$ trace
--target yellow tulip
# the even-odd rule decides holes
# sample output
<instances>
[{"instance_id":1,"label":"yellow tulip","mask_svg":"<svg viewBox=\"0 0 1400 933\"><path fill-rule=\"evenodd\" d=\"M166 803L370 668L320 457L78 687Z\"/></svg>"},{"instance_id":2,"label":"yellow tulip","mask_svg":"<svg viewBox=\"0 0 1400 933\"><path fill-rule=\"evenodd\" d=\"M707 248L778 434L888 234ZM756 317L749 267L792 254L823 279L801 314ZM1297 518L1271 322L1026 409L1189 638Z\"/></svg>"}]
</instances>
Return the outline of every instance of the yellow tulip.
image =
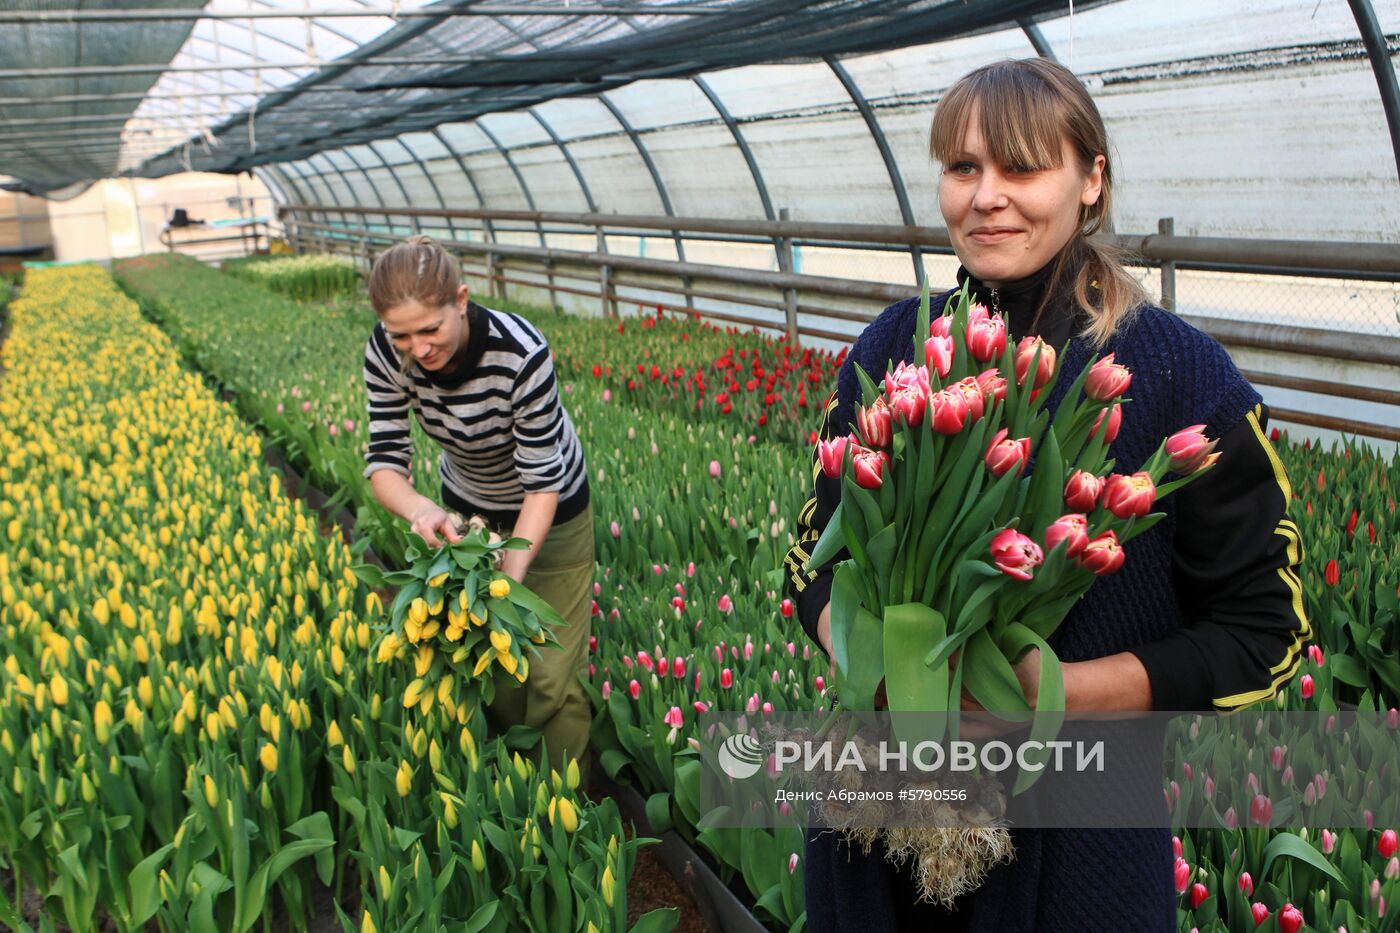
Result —
<instances>
[{"instance_id":1,"label":"yellow tulip","mask_svg":"<svg viewBox=\"0 0 1400 933\"><path fill-rule=\"evenodd\" d=\"M410 605L409 610L409 619L415 623L421 625L426 622L429 614L427 602L420 597L414 599Z\"/></svg>"},{"instance_id":2,"label":"yellow tulip","mask_svg":"<svg viewBox=\"0 0 1400 933\"><path fill-rule=\"evenodd\" d=\"M476 872L480 873L485 870L485 861L484 854L478 840L473 839L472 843L470 857L472 867Z\"/></svg>"},{"instance_id":3,"label":"yellow tulip","mask_svg":"<svg viewBox=\"0 0 1400 933\"><path fill-rule=\"evenodd\" d=\"M405 709L410 708L419 702L425 688L424 681L420 678L415 678L408 686L403 693L402 704Z\"/></svg>"},{"instance_id":4,"label":"yellow tulip","mask_svg":"<svg viewBox=\"0 0 1400 933\"><path fill-rule=\"evenodd\" d=\"M260 761L266 770L271 773L275 773L278 766L278 754L277 747L270 743L265 743L262 747L259 755Z\"/></svg>"},{"instance_id":5,"label":"yellow tulip","mask_svg":"<svg viewBox=\"0 0 1400 933\"><path fill-rule=\"evenodd\" d=\"M578 763L576 759L571 759L566 770L566 785L571 790L576 790L580 783L580 772Z\"/></svg>"},{"instance_id":6,"label":"yellow tulip","mask_svg":"<svg viewBox=\"0 0 1400 933\"><path fill-rule=\"evenodd\" d=\"M454 803L450 795L443 793L439 793L444 806L443 821L448 828L456 828L459 822Z\"/></svg>"},{"instance_id":7,"label":"yellow tulip","mask_svg":"<svg viewBox=\"0 0 1400 933\"><path fill-rule=\"evenodd\" d=\"M344 740L338 722L332 720L329 727L327 737L327 743L329 747L334 747L343 744Z\"/></svg>"},{"instance_id":8,"label":"yellow tulip","mask_svg":"<svg viewBox=\"0 0 1400 933\"><path fill-rule=\"evenodd\" d=\"M369 912L366 909L363 914L360 933L377 933L377 929Z\"/></svg>"},{"instance_id":9,"label":"yellow tulip","mask_svg":"<svg viewBox=\"0 0 1400 933\"><path fill-rule=\"evenodd\" d=\"M610 909L613 905L614 899L615 879L610 866L606 866L601 881L601 892L605 903Z\"/></svg>"},{"instance_id":10,"label":"yellow tulip","mask_svg":"<svg viewBox=\"0 0 1400 933\"><path fill-rule=\"evenodd\" d=\"M380 642L376 655L376 661L380 663L386 663L395 657L401 647L401 642L396 634L390 633Z\"/></svg>"},{"instance_id":11,"label":"yellow tulip","mask_svg":"<svg viewBox=\"0 0 1400 933\"><path fill-rule=\"evenodd\" d=\"M424 644L419 646L415 658L415 672L418 677L424 677L428 672L431 667L434 656L434 649L429 645Z\"/></svg>"},{"instance_id":12,"label":"yellow tulip","mask_svg":"<svg viewBox=\"0 0 1400 933\"><path fill-rule=\"evenodd\" d=\"M519 663L515 657L508 652L498 652L496 656L499 663L504 670L509 674L515 675Z\"/></svg>"},{"instance_id":13,"label":"yellow tulip","mask_svg":"<svg viewBox=\"0 0 1400 933\"><path fill-rule=\"evenodd\" d=\"M484 610L481 616L469 612L468 617L472 624L477 627L484 626L487 621L487 614Z\"/></svg>"},{"instance_id":14,"label":"yellow tulip","mask_svg":"<svg viewBox=\"0 0 1400 933\"><path fill-rule=\"evenodd\" d=\"M203 779L204 794L207 804L211 809L217 808L219 800L218 788L211 776L205 775Z\"/></svg>"},{"instance_id":15,"label":"yellow tulip","mask_svg":"<svg viewBox=\"0 0 1400 933\"><path fill-rule=\"evenodd\" d=\"M99 743L104 744L109 741L111 728L114 722L113 714L110 705L104 700L100 700L95 704L93 716L94 733Z\"/></svg>"},{"instance_id":16,"label":"yellow tulip","mask_svg":"<svg viewBox=\"0 0 1400 933\"><path fill-rule=\"evenodd\" d=\"M511 636L508 632L494 630L490 632L490 641L493 647L499 652L508 652L512 644L512 640Z\"/></svg>"},{"instance_id":17,"label":"yellow tulip","mask_svg":"<svg viewBox=\"0 0 1400 933\"><path fill-rule=\"evenodd\" d=\"M381 896L383 900L387 901L392 896L392 880L387 871L386 866L381 865L378 872Z\"/></svg>"},{"instance_id":18,"label":"yellow tulip","mask_svg":"<svg viewBox=\"0 0 1400 933\"><path fill-rule=\"evenodd\" d=\"M412 789L413 774L411 769L406 761L401 761L396 776L396 789L401 797L407 797Z\"/></svg>"},{"instance_id":19,"label":"yellow tulip","mask_svg":"<svg viewBox=\"0 0 1400 933\"><path fill-rule=\"evenodd\" d=\"M49 687L49 692L53 702L57 706L65 706L69 697L69 689L66 680L59 674L55 673L50 682Z\"/></svg>"},{"instance_id":20,"label":"yellow tulip","mask_svg":"<svg viewBox=\"0 0 1400 933\"><path fill-rule=\"evenodd\" d=\"M509 581L503 578L497 578L490 583L489 591L491 596L500 599L507 597L511 589Z\"/></svg>"},{"instance_id":21,"label":"yellow tulip","mask_svg":"<svg viewBox=\"0 0 1400 933\"><path fill-rule=\"evenodd\" d=\"M560 824L566 832L571 834L578 829L578 816L572 803L566 798L560 797L558 801L558 816Z\"/></svg>"},{"instance_id":22,"label":"yellow tulip","mask_svg":"<svg viewBox=\"0 0 1400 933\"><path fill-rule=\"evenodd\" d=\"M142 706L149 708L153 702L154 694L152 682L149 676L142 676L139 681L137 693Z\"/></svg>"},{"instance_id":23,"label":"yellow tulip","mask_svg":"<svg viewBox=\"0 0 1400 933\"><path fill-rule=\"evenodd\" d=\"M355 760L353 756L349 745L345 745L343 748L342 763L347 773L351 774L355 774Z\"/></svg>"},{"instance_id":24,"label":"yellow tulip","mask_svg":"<svg viewBox=\"0 0 1400 933\"><path fill-rule=\"evenodd\" d=\"M442 586L449 576L449 572L444 572L429 579L428 578L427 585L432 588L437 588Z\"/></svg>"},{"instance_id":25,"label":"yellow tulip","mask_svg":"<svg viewBox=\"0 0 1400 933\"><path fill-rule=\"evenodd\" d=\"M481 655L473 669L473 677L478 677L487 669L495 655L493 652L488 650Z\"/></svg>"}]
</instances>

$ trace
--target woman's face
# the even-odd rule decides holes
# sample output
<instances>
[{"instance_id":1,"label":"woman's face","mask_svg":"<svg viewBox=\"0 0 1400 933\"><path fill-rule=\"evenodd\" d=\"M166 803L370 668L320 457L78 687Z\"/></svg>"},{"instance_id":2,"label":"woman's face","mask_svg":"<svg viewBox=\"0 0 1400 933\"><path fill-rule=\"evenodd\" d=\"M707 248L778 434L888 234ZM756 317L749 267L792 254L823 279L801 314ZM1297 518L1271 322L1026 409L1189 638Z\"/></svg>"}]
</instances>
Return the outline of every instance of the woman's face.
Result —
<instances>
[{"instance_id":1,"label":"woman's face","mask_svg":"<svg viewBox=\"0 0 1400 933\"><path fill-rule=\"evenodd\" d=\"M1104 157L1099 154L1086 175L1068 138L1062 138L1060 166L1033 171L995 163L980 134L978 111L973 108L961 146L943 168L939 186L940 207L957 257L972 275L989 286L996 287L1025 278L1042 268L1065 246L1080 227L1080 206L1095 204L1101 194Z\"/></svg>"},{"instance_id":2,"label":"woman's face","mask_svg":"<svg viewBox=\"0 0 1400 933\"><path fill-rule=\"evenodd\" d=\"M447 365L460 347L466 330L464 320L468 297L468 287L460 286L456 303L437 306L426 305L416 300L403 302L385 311L380 317L390 339L401 354L407 354L425 370L437 370Z\"/></svg>"}]
</instances>

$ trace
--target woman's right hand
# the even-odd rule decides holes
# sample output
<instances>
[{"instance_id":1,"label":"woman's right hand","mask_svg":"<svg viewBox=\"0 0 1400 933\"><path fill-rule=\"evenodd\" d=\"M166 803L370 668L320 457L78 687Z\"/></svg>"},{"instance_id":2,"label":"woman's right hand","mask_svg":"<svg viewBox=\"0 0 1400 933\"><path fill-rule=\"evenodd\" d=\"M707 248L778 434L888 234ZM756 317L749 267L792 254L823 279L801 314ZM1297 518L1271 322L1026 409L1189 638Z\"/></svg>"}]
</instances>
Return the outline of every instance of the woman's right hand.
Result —
<instances>
[{"instance_id":1,"label":"woman's right hand","mask_svg":"<svg viewBox=\"0 0 1400 933\"><path fill-rule=\"evenodd\" d=\"M435 548L443 546L441 538L445 538L449 543L456 543L463 537L456 531L455 523L445 510L433 503L428 503L410 517L410 530L421 537L428 546Z\"/></svg>"}]
</instances>

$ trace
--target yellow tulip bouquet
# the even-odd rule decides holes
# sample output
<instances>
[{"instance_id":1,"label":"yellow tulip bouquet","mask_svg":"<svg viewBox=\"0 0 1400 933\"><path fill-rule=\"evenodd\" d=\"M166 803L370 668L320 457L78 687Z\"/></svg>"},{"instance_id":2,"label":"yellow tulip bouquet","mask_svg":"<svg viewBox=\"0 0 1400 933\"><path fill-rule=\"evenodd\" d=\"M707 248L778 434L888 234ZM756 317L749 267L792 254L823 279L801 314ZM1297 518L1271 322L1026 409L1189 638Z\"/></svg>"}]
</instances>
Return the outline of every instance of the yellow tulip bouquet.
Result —
<instances>
[{"instance_id":1,"label":"yellow tulip bouquet","mask_svg":"<svg viewBox=\"0 0 1400 933\"><path fill-rule=\"evenodd\" d=\"M542 646L558 645L551 628L565 623L555 610L533 592L496 569L501 550L529 548L529 542L517 537L500 541L483 528L470 528L457 543L426 551L413 544L406 551L407 569L387 573L366 563L353 568L359 578L374 588L398 587L386 631L376 647L377 662L407 661L413 665L413 675L401 698L405 709L415 707L427 718L437 703L446 717L464 724L476 708L494 700L496 668L523 684L529 675L529 655Z\"/></svg>"}]
</instances>

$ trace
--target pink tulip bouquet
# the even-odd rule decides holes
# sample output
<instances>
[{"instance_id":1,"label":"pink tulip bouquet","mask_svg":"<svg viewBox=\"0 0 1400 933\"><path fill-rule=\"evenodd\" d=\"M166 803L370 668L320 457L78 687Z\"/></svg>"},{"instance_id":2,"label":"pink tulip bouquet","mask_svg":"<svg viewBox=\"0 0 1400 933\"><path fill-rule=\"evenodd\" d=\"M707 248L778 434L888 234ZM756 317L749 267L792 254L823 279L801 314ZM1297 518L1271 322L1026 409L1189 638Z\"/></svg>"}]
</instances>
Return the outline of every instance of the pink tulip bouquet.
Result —
<instances>
[{"instance_id":1,"label":"pink tulip bouquet","mask_svg":"<svg viewBox=\"0 0 1400 933\"><path fill-rule=\"evenodd\" d=\"M847 550L850 556L836 565L832 593L831 635L838 694L845 709L873 710L881 681L891 713L957 711L964 690L983 707L1003 717L1026 718L1033 711L1012 666L1034 647L1040 649L1037 712L1064 714L1065 696L1060 662L1046 640L1097 577L1115 572L1124 562L1123 546L1164 517L1152 511L1155 501L1203 474L1219 458L1197 424L1167 438L1137 473L1115 474L1107 449L1117 433L1132 374L1108 354L1079 372L1053 416L1044 406L1062 372L1053 349L1036 336L1009 345L1005 321L977 303L965 289L946 304L953 312L930 322L927 289L919 312L917 365L900 362L877 384L859 370L864 398L851 435L818 443L820 469L841 481L842 499L807 563L815 569ZM1032 723L1031 739L1045 741L1057 734L1061 717L1041 715ZM1024 772L1016 783L1017 794L1040 772Z\"/></svg>"}]
</instances>

